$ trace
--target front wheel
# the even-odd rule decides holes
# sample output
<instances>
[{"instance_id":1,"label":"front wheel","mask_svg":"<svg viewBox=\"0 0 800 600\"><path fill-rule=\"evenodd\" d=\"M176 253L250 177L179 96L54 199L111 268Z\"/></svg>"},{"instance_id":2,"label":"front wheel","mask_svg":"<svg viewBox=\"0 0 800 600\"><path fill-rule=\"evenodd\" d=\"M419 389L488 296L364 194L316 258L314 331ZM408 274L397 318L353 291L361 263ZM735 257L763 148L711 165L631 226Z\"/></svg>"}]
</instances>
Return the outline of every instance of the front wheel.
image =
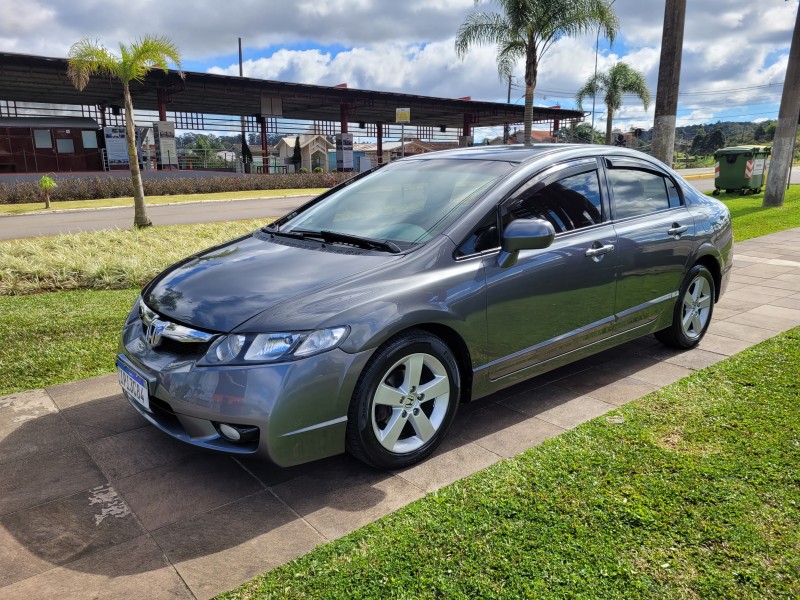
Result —
<instances>
[{"instance_id":1,"label":"front wheel","mask_svg":"<svg viewBox=\"0 0 800 600\"><path fill-rule=\"evenodd\" d=\"M672 324L667 328L655 333L657 339L666 345L678 348L691 348L697 345L705 334L710 323L713 311L715 295L715 285L713 277L709 270L701 265L695 265L688 273L681 287L674 311Z\"/></svg>"},{"instance_id":2,"label":"front wheel","mask_svg":"<svg viewBox=\"0 0 800 600\"><path fill-rule=\"evenodd\" d=\"M352 455L366 463L379 468L394 469L406 467L425 458L441 443L455 416L460 396L460 380L457 362L447 346L438 338L421 330L411 330L394 338L378 349L365 368L355 389L348 414L347 437L347 449Z\"/></svg>"}]
</instances>

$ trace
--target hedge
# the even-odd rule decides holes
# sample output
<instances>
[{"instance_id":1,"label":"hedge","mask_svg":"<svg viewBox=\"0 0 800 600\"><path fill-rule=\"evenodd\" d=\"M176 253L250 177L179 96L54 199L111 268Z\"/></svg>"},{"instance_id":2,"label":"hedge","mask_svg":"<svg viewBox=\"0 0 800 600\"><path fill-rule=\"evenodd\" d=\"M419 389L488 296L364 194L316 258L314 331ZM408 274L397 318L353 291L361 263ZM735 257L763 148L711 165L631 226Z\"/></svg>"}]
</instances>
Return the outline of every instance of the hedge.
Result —
<instances>
[{"instance_id":1,"label":"hedge","mask_svg":"<svg viewBox=\"0 0 800 600\"><path fill-rule=\"evenodd\" d=\"M317 188L332 187L352 177L355 173L346 172L310 173L200 177L175 177L143 180L145 196L149 196L280 189ZM69 178L60 179L55 175L58 187L51 191L51 201L56 202L61 201L124 197L129 197L133 195L132 183L129 177L103 177ZM15 182L11 183L0 183L0 204L13 204L41 201L38 182Z\"/></svg>"}]
</instances>

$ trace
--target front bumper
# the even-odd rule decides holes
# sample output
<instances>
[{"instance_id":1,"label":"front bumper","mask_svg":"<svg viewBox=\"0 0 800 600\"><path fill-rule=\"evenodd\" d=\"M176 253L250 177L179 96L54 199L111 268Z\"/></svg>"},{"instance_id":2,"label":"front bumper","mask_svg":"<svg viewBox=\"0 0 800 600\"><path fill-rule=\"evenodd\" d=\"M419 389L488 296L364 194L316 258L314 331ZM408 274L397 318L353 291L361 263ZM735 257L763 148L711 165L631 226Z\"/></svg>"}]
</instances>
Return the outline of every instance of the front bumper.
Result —
<instances>
[{"instance_id":1,"label":"front bumper","mask_svg":"<svg viewBox=\"0 0 800 600\"><path fill-rule=\"evenodd\" d=\"M256 455L284 467L315 460L344 452L348 406L358 378L372 351L352 354L336 349L296 361L259 365L198 367L196 363L202 355L180 355L161 349L153 349L145 340L141 321L132 314L123 330L117 357L146 380L150 401L149 411L129 396L129 401L149 422L175 438L200 447L242 455ZM238 443L228 441L219 433L219 423L258 428L257 439Z\"/></svg>"}]
</instances>

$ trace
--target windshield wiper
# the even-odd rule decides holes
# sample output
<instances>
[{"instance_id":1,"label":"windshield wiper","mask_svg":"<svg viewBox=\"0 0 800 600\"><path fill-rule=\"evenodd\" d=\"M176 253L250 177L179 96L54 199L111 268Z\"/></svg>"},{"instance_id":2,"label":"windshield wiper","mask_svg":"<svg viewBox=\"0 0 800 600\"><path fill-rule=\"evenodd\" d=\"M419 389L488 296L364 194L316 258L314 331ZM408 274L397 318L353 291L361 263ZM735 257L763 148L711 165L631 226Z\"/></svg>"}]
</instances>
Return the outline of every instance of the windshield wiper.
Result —
<instances>
[{"instance_id":1,"label":"windshield wiper","mask_svg":"<svg viewBox=\"0 0 800 600\"><path fill-rule=\"evenodd\" d=\"M320 237L326 242L333 243L337 242L351 244L362 248L386 251L392 253L402 253L401 248L394 243L388 240L377 240L370 238L326 230L319 232Z\"/></svg>"},{"instance_id":2,"label":"windshield wiper","mask_svg":"<svg viewBox=\"0 0 800 600\"><path fill-rule=\"evenodd\" d=\"M283 231L271 225L268 225L261 228L261 231L268 233L274 236L287 237L294 239L304 240L306 237L304 233L292 231Z\"/></svg>"}]
</instances>

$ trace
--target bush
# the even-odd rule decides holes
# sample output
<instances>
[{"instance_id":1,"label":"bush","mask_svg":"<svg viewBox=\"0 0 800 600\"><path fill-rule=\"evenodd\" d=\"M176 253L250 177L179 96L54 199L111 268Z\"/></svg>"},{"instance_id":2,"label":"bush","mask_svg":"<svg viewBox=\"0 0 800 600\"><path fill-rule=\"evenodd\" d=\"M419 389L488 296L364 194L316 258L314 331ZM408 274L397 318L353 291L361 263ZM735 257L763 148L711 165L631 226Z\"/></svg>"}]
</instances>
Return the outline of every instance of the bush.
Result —
<instances>
[{"instance_id":1,"label":"bush","mask_svg":"<svg viewBox=\"0 0 800 600\"><path fill-rule=\"evenodd\" d=\"M314 167L313 172L316 173L322 173L323 171L322 167L316 166L318 167Z\"/></svg>"},{"instance_id":2,"label":"bush","mask_svg":"<svg viewBox=\"0 0 800 600\"><path fill-rule=\"evenodd\" d=\"M304 174L309 172L307 168L303 167L302 166L299 170L299 173Z\"/></svg>"},{"instance_id":3,"label":"bush","mask_svg":"<svg viewBox=\"0 0 800 600\"><path fill-rule=\"evenodd\" d=\"M296 174L274 174L203 177L205 178L178 177L147 179L143 182L145 196L151 196L260 190L312 188L332 187L352 177L354 173L302 173ZM59 178L55 176L59 186L51 191L51 200L55 202L62 201L125 197L133 196L132 184L129 177L109 177ZM38 182L15 182L13 183L0 183L0 204L16 204L42 201Z\"/></svg>"}]
</instances>

